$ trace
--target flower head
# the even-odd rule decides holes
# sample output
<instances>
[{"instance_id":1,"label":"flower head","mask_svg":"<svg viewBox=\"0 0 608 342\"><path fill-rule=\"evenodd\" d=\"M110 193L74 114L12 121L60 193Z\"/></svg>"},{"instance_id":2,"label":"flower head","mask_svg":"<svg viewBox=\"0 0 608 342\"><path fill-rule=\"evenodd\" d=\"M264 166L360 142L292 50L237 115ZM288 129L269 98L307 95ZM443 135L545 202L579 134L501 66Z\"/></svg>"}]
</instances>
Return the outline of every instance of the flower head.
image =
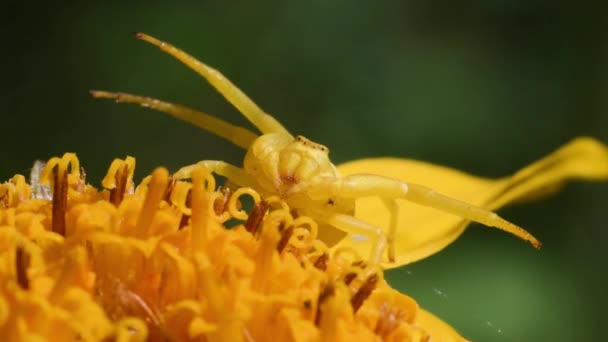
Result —
<instances>
[{"instance_id":1,"label":"flower head","mask_svg":"<svg viewBox=\"0 0 608 342\"><path fill-rule=\"evenodd\" d=\"M352 340L415 341L464 341L452 328L419 307L415 300L392 289L384 279L381 266L395 267L427 257L456 240L471 219L510 232L539 247L541 243L529 233L490 212L506 204L538 198L554 192L570 178L603 180L608 178L608 148L591 138L580 138L510 177L490 181L453 170L411 160L382 158L355 161L336 168L329 158L327 147L292 134L216 70L171 45L139 32L136 37L159 47L203 76L261 132L262 136L190 108L137 95L92 90L92 96L145 105L197 125L248 150L243 169L220 161L205 161L182 168L171 177L165 168L158 168L136 187L133 181L135 159L113 160L100 191L89 184L76 156L70 152L45 164L36 164L29 184L19 174L0 187L0 335L11 340L52 339L94 341L112 339L123 341L159 340L200 341L348 341ZM239 188L218 188L211 172L220 173ZM252 210L245 211L240 198L250 196L254 203ZM456 214L462 218L399 200L404 199ZM388 264L380 265L384 249L388 245ZM358 232L370 241L360 241Z\"/></svg>"},{"instance_id":2,"label":"flower head","mask_svg":"<svg viewBox=\"0 0 608 342\"><path fill-rule=\"evenodd\" d=\"M113 161L102 183L105 189L99 191L87 183L76 156L68 153L61 158L52 158L41 172L39 181L29 184L19 174L0 186L0 314L0 334L10 340L49 339L96 341L111 338L123 341L172 340L242 341L275 339L283 341L339 341L344 340L427 341L444 335L454 340L463 340L455 331L419 307L415 300L392 289L383 278L382 270L361 260L359 254L348 248L330 249L317 238L318 224L306 216L294 217L289 207L277 197L261 198L258 193L248 188L216 190L215 179L203 167L194 171L192 182L174 181L164 168L158 168L135 188L132 178L135 166L134 158ZM242 196L250 196L255 203L249 213L242 209ZM225 226L230 219L241 222L229 230Z\"/></svg>"}]
</instances>

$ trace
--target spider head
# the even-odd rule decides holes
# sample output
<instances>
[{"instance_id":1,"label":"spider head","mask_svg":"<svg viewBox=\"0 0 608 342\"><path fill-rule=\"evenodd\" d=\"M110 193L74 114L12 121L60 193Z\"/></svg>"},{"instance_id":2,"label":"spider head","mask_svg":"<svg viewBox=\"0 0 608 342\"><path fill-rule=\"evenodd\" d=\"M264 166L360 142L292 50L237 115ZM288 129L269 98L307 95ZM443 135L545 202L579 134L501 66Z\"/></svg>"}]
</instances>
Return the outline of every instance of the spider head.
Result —
<instances>
[{"instance_id":1,"label":"spider head","mask_svg":"<svg viewBox=\"0 0 608 342\"><path fill-rule=\"evenodd\" d=\"M321 177L337 177L336 168L329 159L329 149L302 136L294 137L278 133L271 133L259 137L251 146L246 156L244 165L247 172L256 178L264 190L268 193L283 195L290 191L306 188L307 184L313 183Z\"/></svg>"},{"instance_id":2,"label":"spider head","mask_svg":"<svg viewBox=\"0 0 608 342\"><path fill-rule=\"evenodd\" d=\"M292 141L281 149L279 153L278 170L280 177L284 182L296 184L314 182L316 178L321 177L330 176L335 177L335 168L329 158L329 149L325 146L312 141L302 136L296 136Z\"/></svg>"},{"instance_id":3,"label":"spider head","mask_svg":"<svg viewBox=\"0 0 608 342\"><path fill-rule=\"evenodd\" d=\"M329 152L329 149L325 146L321 144L312 141L304 136L298 135L292 144L296 146L293 146L300 149L311 151L309 150L316 151L317 151L322 155L328 156Z\"/></svg>"}]
</instances>

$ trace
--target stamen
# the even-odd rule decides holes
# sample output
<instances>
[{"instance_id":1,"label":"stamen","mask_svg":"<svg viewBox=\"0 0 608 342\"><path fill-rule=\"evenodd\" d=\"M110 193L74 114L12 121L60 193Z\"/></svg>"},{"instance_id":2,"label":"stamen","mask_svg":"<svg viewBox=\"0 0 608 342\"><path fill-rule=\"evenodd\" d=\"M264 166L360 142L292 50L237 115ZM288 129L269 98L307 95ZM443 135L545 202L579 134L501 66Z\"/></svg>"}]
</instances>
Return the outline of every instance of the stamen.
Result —
<instances>
[{"instance_id":1,"label":"stamen","mask_svg":"<svg viewBox=\"0 0 608 342\"><path fill-rule=\"evenodd\" d=\"M353 312L357 313L356 312L370 295L375 288L378 281L378 274L371 274L365 282L353 296L351 299L351 304L353 308Z\"/></svg>"},{"instance_id":2,"label":"stamen","mask_svg":"<svg viewBox=\"0 0 608 342\"><path fill-rule=\"evenodd\" d=\"M165 193L163 197L163 200L169 203L171 203L171 199L174 189L176 185L177 181L173 176L169 176L169 180L168 185L165 191Z\"/></svg>"},{"instance_id":3,"label":"stamen","mask_svg":"<svg viewBox=\"0 0 608 342\"><path fill-rule=\"evenodd\" d=\"M214 209L215 213L217 216L221 216L224 212L228 210L228 203L231 195L231 191L230 188L225 187L221 187L218 191L222 193L224 195L218 199L214 202Z\"/></svg>"},{"instance_id":4,"label":"stamen","mask_svg":"<svg viewBox=\"0 0 608 342\"><path fill-rule=\"evenodd\" d=\"M216 217L221 224L231 219L232 217L230 209L231 204L230 203L234 201L232 192L230 188L221 186L216 191L212 189L208 189L208 191L213 192L214 199L212 203L213 207L213 211ZM236 210L240 210L242 206L240 201L236 200L235 207L236 205ZM208 176L213 177L211 174Z\"/></svg>"},{"instance_id":5,"label":"stamen","mask_svg":"<svg viewBox=\"0 0 608 342\"><path fill-rule=\"evenodd\" d=\"M30 262L30 256L25 251L21 245L16 248L16 256L15 260L16 276L18 284L24 289L29 289L29 279L27 275L27 270L29 266Z\"/></svg>"},{"instance_id":6,"label":"stamen","mask_svg":"<svg viewBox=\"0 0 608 342\"><path fill-rule=\"evenodd\" d=\"M329 259L329 257L328 253L324 252L321 256L318 257L314 264L314 267L322 271L326 271L327 267L327 263Z\"/></svg>"},{"instance_id":7,"label":"stamen","mask_svg":"<svg viewBox=\"0 0 608 342\"><path fill-rule=\"evenodd\" d=\"M154 219L155 214L157 211L164 195L166 189L169 182L169 176L168 171L164 168L156 168L152 174L143 206L138 218L135 231L137 237L143 238L143 237L148 236L147 232Z\"/></svg>"},{"instance_id":8,"label":"stamen","mask_svg":"<svg viewBox=\"0 0 608 342\"><path fill-rule=\"evenodd\" d=\"M321 308L322 304L328 300L329 298L335 294L335 288L332 283L327 283L324 287L320 293L318 298L316 307L317 307L315 319L315 324L318 328L319 327L321 320Z\"/></svg>"},{"instance_id":9,"label":"stamen","mask_svg":"<svg viewBox=\"0 0 608 342\"><path fill-rule=\"evenodd\" d=\"M350 285L355 278L356 280L357 274L358 273L351 272L345 275L343 280L346 285Z\"/></svg>"},{"instance_id":10,"label":"stamen","mask_svg":"<svg viewBox=\"0 0 608 342\"><path fill-rule=\"evenodd\" d=\"M74 178L80 179L80 170L79 161L74 153L65 153L61 158L53 157L46 165L40 176L40 184L51 184L53 193L52 200L52 231L65 237L65 216L67 209L68 190L69 186L68 177L68 170ZM52 182L51 180L52 173Z\"/></svg>"},{"instance_id":11,"label":"stamen","mask_svg":"<svg viewBox=\"0 0 608 342\"><path fill-rule=\"evenodd\" d=\"M299 216L301 217L294 216L294 220L292 224L294 227L295 234L297 237L297 248L305 248L305 246L310 245L317 238L318 234L318 224L314 220L307 216Z\"/></svg>"},{"instance_id":12,"label":"stamen","mask_svg":"<svg viewBox=\"0 0 608 342\"><path fill-rule=\"evenodd\" d=\"M180 181L178 181L173 177L171 177L172 181L170 183L168 191L168 197L167 201L177 207L182 214L178 228L180 230L188 225L190 218L192 214L192 183Z\"/></svg>"},{"instance_id":13,"label":"stamen","mask_svg":"<svg viewBox=\"0 0 608 342\"><path fill-rule=\"evenodd\" d=\"M255 204L261 201L261 196L254 190L250 188L240 188L236 190L232 196L230 196L228 203L228 211L232 217L241 220L247 220L249 215L243 210L241 210L242 206L240 199L241 196L246 195L250 196L253 200Z\"/></svg>"},{"instance_id":14,"label":"stamen","mask_svg":"<svg viewBox=\"0 0 608 342\"><path fill-rule=\"evenodd\" d=\"M208 190L205 185L208 180L209 172L203 168L199 168L194 171L192 175L192 188L190 192L192 197L192 210L191 221L192 227L191 231L192 237L192 245L194 250L200 249L207 245L209 234L208 230L212 224L219 224L215 219L215 215L213 209L213 193L206 191Z\"/></svg>"},{"instance_id":15,"label":"stamen","mask_svg":"<svg viewBox=\"0 0 608 342\"><path fill-rule=\"evenodd\" d=\"M343 280L346 285L349 285L363 272L361 271L365 269L366 265L365 261L361 260L351 262L351 266L347 269L349 270L344 276Z\"/></svg>"},{"instance_id":16,"label":"stamen","mask_svg":"<svg viewBox=\"0 0 608 342\"><path fill-rule=\"evenodd\" d=\"M258 232L262 222L265 214L269 207L268 201L263 200L255 204L244 225L247 231L251 233L252 235L256 235Z\"/></svg>"},{"instance_id":17,"label":"stamen","mask_svg":"<svg viewBox=\"0 0 608 342\"><path fill-rule=\"evenodd\" d=\"M349 257L345 257L342 255L346 254L350 254L350 259L353 260L362 260L362 259L358 252L354 248L347 246L342 246L335 249L333 254L332 259L339 259L343 258L348 260Z\"/></svg>"},{"instance_id":18,"label":"stamen","mask_svg":"<svg viewBox=\"0 0 608 342\"><path fill-rule=\"evenodd\" d=\"M68 181L67 170L60 170L57 166L54 172L54 184L52 204L52 231L65 237L65 215L67 207Z\"/></svg>"},{"instance_id":19,"label":"stamen","mask_svg":"<svg viewBox=\"0 0 608 342\"><path fill-rule=\"evenodd\" d=\"M354 261L352 264L352 266L356 267L360 267L362 269L366 268L367 265L365 261L363 260L357 260L359 261Z\"/></svg>"},{"instance_id":20,"label":"stamen","mask_svg":"<svg viewBox=\"0 0 608 342\"><path fill-rule=\"evenodd\" d=\"M180 230L187 226L191 216L185 213L183 213L181 218L180 221L178 230L179 229ZM191 209L192 203L192 190L190 189L187 193L185 200L185 206L190 207Z\"/></svg>"},{"instance_id":21,"label":"stamen","mask_svg":"<svg viewBox=\"0 0 608 342\"><path fill-rule=\"evenodd\" d=\"M2 190L5 192L1 193L0 194L0 209L5 209L9 207L10 203L10 190L5 188L0 188L0 190Z\"/></svg>"},{"instance_id":22,"label":"stamen","mask_svg":"<svg viewBox=\"0 0 608 342\"><path fill-rule=\"evenodd\" d=\"M281 254L282 252L288 244L294 232L294 226L292 225L287 228L288 229L283 229L281 233L281 238L278 243L276 248L278 253Z\"/></svg>"},{"instance_id":23,"label":"stamen","mask_svg":"<svg viewBox=\"0 0 608 342\"><path fill-rule=\"evenodd\" d=\"M120 159L114 159L110 166L108 172L102 181L102 184L105 188L110 189L110 202L117 206L121 203L128 188L133 187L133 179L132 181L135 165L135 159L128 156L124 161Z\"/></svg>"}]
</instances>

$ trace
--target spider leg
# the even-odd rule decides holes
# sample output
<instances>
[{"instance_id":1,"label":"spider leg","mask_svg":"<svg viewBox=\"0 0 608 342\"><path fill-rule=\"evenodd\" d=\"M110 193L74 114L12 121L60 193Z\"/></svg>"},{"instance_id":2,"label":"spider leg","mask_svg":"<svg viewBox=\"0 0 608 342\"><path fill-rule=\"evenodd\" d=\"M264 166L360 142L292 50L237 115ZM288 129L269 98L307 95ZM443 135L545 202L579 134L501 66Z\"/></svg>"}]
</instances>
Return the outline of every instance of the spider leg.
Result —
<instances>
[{"instance_id":1,"label":"spider leg","mask_svg":"<svg viewBox=\"0 0 608 342\"><path fill-rule=\"evenodd\" d=\"M222 161L204 160L192 165L186 166L177 171L173 176L176 179L186 179L190 178L194 170L201 167L205 167L210 172L215 173L226 178L233 183L241 187L254 187L255 183L251 177L247 174L245 170L230 164Z\"/></svg>"},{"instance_id":2,"label":"spider leg","mask_svg":"<svg viewBox=\"0 0 608 342\"><path fill-rule=\"evenodd\" d=\"M389 262L395 262L395 238L397 230L398 208L397 204L395 199L389 199L383 198L383 202L389 211L390 217L389 230L387 235L387 239L388 253Z\"/></svg>"},{"instance_id":3,"label":"spider leg","mask_svg":"<svg viewBox=\"0 0 608 342\"><path fill-rule=\"evenodd\" d=\"M381 261L383 252L386 247L386 237L381 228L357 219L353 216L342 214L332 214L324 218L324 221L332 226L349 234L360 235L370 238L371 242L373 245L369 261L373 265L378 265Z\"/></svg>"},{"instance_id":4,"label":"spider leg","mask_svg":"<svg viewBox=\"0 0 608 342\"><path fill-rule=\"evenodd\" d=\"M402 198L418 204L430 207L459 216L466 219L481 223L487 226L501 229L531 243L536 248L540 248L541 243L531 234L522 228L501 218L495 213L468 203L443 195L429 188L416 184L409 184L393 179L376 175L358 174L341 178L333 183L330 191L337 196L352 198L371 196L376 196L387 199Z\"/></svg>"},{"instance_id":5,"label":"spider leg","mask_svg":"<svg viewBox=\"0 0 608 342\"><path fill-rule=\"evenodd\" d=\"M211 132L247 150L252 143L258 136L254 133L242 127L236 126L210 115L184 106L167 102L152 98L125 93L117 93L95 90L90 90L91 95L96 98L104 98L113 99L117 102L133 103L162 112L166 113L176 118Z\"/></svg>"},{"instance_id":6,"label":"spider leg","mask_svg":"<svg viewBox=\"0 0 608 342\"><path fill-rule=\"evenodd\" d=\"M281 133L290 134L275 118L265 112L260 108L246 95L236 86L216 69L212 68L172 45L162 41L143 33L136 33L136 37L158 47L164 52L174 57L203 77L250 121L255 126L263 133Z\"/></svg>"}]
</instances>

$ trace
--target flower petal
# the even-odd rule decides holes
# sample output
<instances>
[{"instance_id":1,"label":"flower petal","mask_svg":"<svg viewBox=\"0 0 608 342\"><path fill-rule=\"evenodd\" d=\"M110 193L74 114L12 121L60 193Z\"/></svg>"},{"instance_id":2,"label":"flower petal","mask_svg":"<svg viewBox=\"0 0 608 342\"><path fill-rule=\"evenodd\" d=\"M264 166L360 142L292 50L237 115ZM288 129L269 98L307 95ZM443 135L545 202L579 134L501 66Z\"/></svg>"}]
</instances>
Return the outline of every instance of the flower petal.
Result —
<instances>
[{"instance_id":1,"label":"flower petal","mask_svg":"<svg viewBox=\"0 0 608 342\"><path fill-rule=\"evenodd\" d=\"M569 179L608 180L608 147L592 138L581 137L575 139L548 156L522 169L511 176L498 179L481 178L448 168L414 160L391 158L362 159L342 164L338 168L345 175L360 173L371 173L428 186L441 193L491 210L495 210L507 204L537 199L558 191ZM419 260L439 251L456 239L465 229L469 221L453 215L409 202L398 200L398 229L396 239L396 262L383 264L387 268L393 268ZM389 223L389 212L379 198L360 198L356 204L356 218L378 225L386 231ZM348 238L342 237L334 247L352 247L363 255L369 255L370 243L361 242L357 237Z\"/></svg>"}]
</instances>

